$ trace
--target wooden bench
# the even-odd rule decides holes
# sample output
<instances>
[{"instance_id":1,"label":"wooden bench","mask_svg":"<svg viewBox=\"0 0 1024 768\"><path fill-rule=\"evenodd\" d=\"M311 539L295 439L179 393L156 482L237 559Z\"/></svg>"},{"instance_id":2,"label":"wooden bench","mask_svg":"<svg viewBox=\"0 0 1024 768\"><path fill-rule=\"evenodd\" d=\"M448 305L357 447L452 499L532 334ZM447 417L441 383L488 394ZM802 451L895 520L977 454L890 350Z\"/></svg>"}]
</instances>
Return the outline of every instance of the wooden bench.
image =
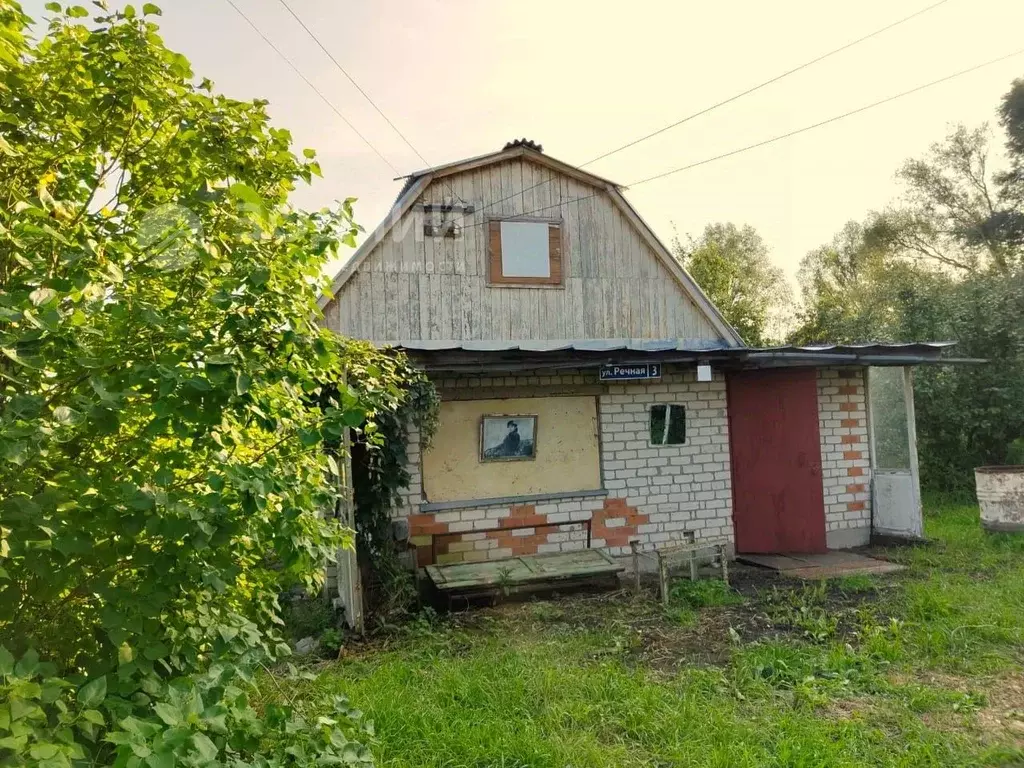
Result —
<instances>
[{"instance_id":1,"label":"wooden bench","mask_svg":"<svg viewBox=\"0 0 1024 768\"><path fill-rule=\"evenodd\" d=\"M574 551L529 555L484 561L426 566L424 570L436 590L447 598L449 605L455 595L467 600L478 596L506 594L536 589L565 588L580 586L603 579L617 580L624 567L602 550L583 549Z\"/></svg>"}]
</instances>

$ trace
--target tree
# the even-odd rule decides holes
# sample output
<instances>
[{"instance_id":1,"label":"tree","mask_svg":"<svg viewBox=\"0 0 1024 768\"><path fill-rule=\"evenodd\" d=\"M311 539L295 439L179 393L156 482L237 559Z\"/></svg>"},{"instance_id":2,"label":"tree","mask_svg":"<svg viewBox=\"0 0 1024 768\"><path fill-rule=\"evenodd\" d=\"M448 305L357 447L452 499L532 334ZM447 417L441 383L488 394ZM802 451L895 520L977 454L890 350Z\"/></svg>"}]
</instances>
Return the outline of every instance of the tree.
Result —
<instances>
[{"instance_id":1,"label":"tree","mask_svg":"<svg viewBox=\"0 0 1024 768\"><path fill-rule=\"evenodd\" d=\"M914 259L903 259L894 257L892 247L875 236L875 217L869 217L867 223L849 222L830 244L818 248L805 255L798 272L798 281L801 287L802 309L798 313L799 323L789 338L796 343L902 340L908 332L908 316L916 317L918 324L914 336L921 338L936 338L933 327L927 325L928 306L935 283L946 279L941 272Z\"/></svg>"},{"instance_id":2,"label":"tree","mask_svg":"<svg viewBox=\"0 0 1024 768\"><path fill-rule=\"evenodd\" d=\"M941 143L933 145L926 157L907 161L896 176L904 183L905 193L899 206L872 217L871 226L873 237L899 251L904 257L922 259L967 273L990 267L1004 273L1021 265L1021 249L1007 231L1018 214L1015 206L1020 204L1003 174L992 174L989 147L989 130L984 126L971 131L960 125Z\"/></svg>"},{"instance_id":3,"label":"tree","mask_svg":"<svg viewBox=\"0 0 1024 768\"><path fill-rule=\"evenodd\" d=\"M755 229L748 225L739 227L731 223L708 224L699 239L689 238L685 245L677 239L674 244L675 256L748 345L763 346L768 340L781 338L790 292L782 270L772 265L767 247Z\"/></svg>"},{"instance_id":4,"label":"tree","mask_svg":"<svg viewBox=\"0 0 1024 768\"><path fill-rule=\"evenodd\" d=\"M196 85L188 61L160 42L152 5L89 17L85 8L52 5L47 35L35 45L25 40L26 18L6 4L0 22L0 350L0 764L62 766L74 761L124 765L295 765L368 762L368 753L355 740L362 728L343 701L252 707L252 668L288 654L276 631L279 592L294 584L317 589L327 563L352 536L332 520L337 468L327 446L382 408L397 408L409 373L405 364L318 327L316 303L324 263L355 234L350 200L332 210L304 214L287 204L290 191L320 173L312 151L293 155L289 132L270 126L264 102L240 102L215 94L208 80ZM348 369L359 389L339 385Z\"/></svg>"},{"instance_id":5,"label":"tree","mask_svg":"<svg viewBox=\"0 0 1024 768\"><path fill-rule=\"evenodd\" d=\"M990 360L989 364L920 368L916 377L917 416L923 483L936 488L971 487L973 466L1011 461L1014 445L1024 437L1024 343L1024 227L1024 218L1022 116L1024 81L1016 81L1000 106L1000 121L1007 134L1008 171L992 172L986 130L958 127L923 159L908 161L898 173L906 191L898 203L883 212L869 214L863 224L852 222L829 244L806 255L799 273L803 302L794 341L957 340L957 356Z\"/></svg>"},{"instance_id":6,"label":"tree","mask_svg":"<svg viewBox=\"0 0 1024 768\"><path fill-rule=\"evenodd\" d=\"M1020 253L1024 253L1024 78L1014 81L1010 90L1004 97L999 110L999 120L1006 133L1005 149L1010 161L1008 169L995 177L1004 200L1007 208L990 222L990 228L1015 248ZM1024 256L1020 256L1020 261L1024 262Z\"/></svg>"}]
</instances>

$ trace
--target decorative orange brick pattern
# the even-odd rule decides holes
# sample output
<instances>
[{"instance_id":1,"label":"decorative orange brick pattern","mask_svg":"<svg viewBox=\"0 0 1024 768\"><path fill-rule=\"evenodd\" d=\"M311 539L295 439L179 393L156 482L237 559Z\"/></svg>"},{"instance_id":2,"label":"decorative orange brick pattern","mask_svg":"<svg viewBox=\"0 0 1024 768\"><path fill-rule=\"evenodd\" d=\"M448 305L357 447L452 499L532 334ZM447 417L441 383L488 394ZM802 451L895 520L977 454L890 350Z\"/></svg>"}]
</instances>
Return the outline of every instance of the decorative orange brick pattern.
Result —
<instances>
[{"instance_id":1,"label":"decorative orange brick pattern","mask_svg":"<svg viewBox=\"0 0 1024 768\"><path fill-rule=\"evenodd\" d=\"M638 530L638 526L649 522L649 515L640 513L636 508L627 505L627 500L623 498L607 498L602 509L594 510L592 521L592 540L597 541L603 541L603 546L612 547L628 546L631 537L636 537Z\"/></svg>"},{"instance_id":2,"label":"decorative orange brick pattern","mask_svg":"<svg viewBox=\"0 0 1024 768\"><path fill-rule=\"evenodd\" d=\"M485 529L469 532L450 532L450 524L438 521L434 512L409 516L411 542L416 546L416 559L419 566L431 564L431 543L433 538L437 561L441 563L468 562L500 557L538 554L542 546L552 541L552 535L572 529L583 531L587 515L583 514L571 520L551 523L547 514L538 514L535 504L511 505L507 516L487 523ZM649 522L649 516L628 505L625 498L607 498L602 507L590 512L592 545L603 547L624 547L629 545L630 539L638 535L638 526ZM582 548L585 542L581 539L578 546L571 548Z\"/></svg>"},{"instance_id":3,"label":"decorative orange brick pattern","mask_svg":"<svg viewBox=\"0 0 1024 768\"><path fill-rule=\"evenodd\" d=\"M819 423L822 439L823 488L825 496L827 526L830 531L848 528L865 529L870 526L870 461L867 432L865 374L863 368L853 369L823 369L819 371Z\"/></svg>"}]
</instances>

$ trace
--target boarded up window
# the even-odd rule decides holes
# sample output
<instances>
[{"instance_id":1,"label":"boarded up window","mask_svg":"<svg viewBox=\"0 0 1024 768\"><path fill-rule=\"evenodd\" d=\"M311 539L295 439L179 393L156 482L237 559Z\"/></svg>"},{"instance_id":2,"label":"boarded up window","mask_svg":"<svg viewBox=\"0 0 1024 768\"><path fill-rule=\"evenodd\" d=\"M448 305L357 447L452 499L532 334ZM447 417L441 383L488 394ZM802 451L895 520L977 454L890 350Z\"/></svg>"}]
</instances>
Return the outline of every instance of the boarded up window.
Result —
<instances>
[{"instance_id":1,"label":"boarded up window","mask_svg":"<svg viewBox=\"0 0 1024 768\"><path fill-rule=\"evenodd\" d=\"M654 445L676 445L685 443L685 407L681 405L652 405L650 412L650 442Z\"/></svg>"},{"instance_id":2,"label":"boarded up window","mask_svg":"<svg viewBox=\"0 0 1024 768\"><path fill-rule=\"evenodd\" d=\"M562 285L562 250L561 227L559 222L537 221L506 221L492 220L489 224L489 279L492 284L515 285Z\"/></svg>"}]
</instances>

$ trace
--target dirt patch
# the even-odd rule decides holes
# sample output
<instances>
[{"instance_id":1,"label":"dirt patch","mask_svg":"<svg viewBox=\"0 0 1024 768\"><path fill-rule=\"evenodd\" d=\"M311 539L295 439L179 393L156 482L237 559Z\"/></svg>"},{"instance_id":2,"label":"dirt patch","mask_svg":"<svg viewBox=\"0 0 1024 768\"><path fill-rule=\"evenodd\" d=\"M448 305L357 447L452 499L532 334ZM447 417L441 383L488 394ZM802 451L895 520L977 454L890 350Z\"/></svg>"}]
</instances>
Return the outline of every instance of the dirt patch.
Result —
<instances>
[{"instance_id":1,"label":"dirt patch","mask_svg":"<svg viewBox=\"0 0 1024 768\"><path fill-rule=\"evenodd\" d=\"M658 599L656 583L645 580L638 595L632 588L594 594L552 594L529 602L507 603L449 615L447 622L461 629L488 631L511 635L522 634L570 635L581 630L609 634L612 647L594 654L613 653L631 663L670 675L687 666L721 666L727 664L737 643L809 638L808 629L792 619L793 611L780 608L812 601L815 609L824 615L837 616L841 633L853 636L859 627L856 611L879 600L880 587L871 582L867 589L858 590L817 582L811 594L803 581L783 577L771 570L737 564L730 572L730 587L743 598L742 604L675 611L676 605L666 613Z\"/></svg>"},{"instance_id":2,"label":"dirt patch","mask_svg":"<svg viewBox=\"0 0 1024 768\"><path fill-rule=\"evenodd\" d=\"M829 719L839 721L846 721L861 720L871 715L875 710L875 705L870 698L863 697L844 699L832 699L817 708L817 712Z\"/></svg>"},{"instance_id":3,"label":"dirt patch","mask_svg":"<svg viewBox=\"0 0 1024 768\"><path fill-rule=\"evenodd\" d=\"M561 635L567 642L578 632L600 633L609 637L609 653L659 673L674 674L684 666L721 666L728 663L735 644L765 641L816 639L806 620L808 612L835 620L834 636L853 639L860 627L860 612L867 607L879 621L888 621L884 611L885 593L891 583L887 578L872 579L859 587L837 582L807 582L783 577L769 569L739 564L730 569L730 588L743 599L741 604L694 609L674 606L667 614L658 598L656 580L645 580L638 595L631 586L612 591L576 590L568 594L550 593L446 614L430 626L417 627L417 620L346 644L345 655L358 657L417 641L417 632L451 634L450 641L457 642L459 634L480 632L512 638L543 635L555 641Z\"/></svg>"},{"instance_id":4,"label":"dirt patch","mask_svg":"<svg viewBox=\"0 0 1024 768\"><path fill-rule=\"evenodd\" d=\"M964 718L953 713L928 713L922 719L932 727L953 728L970 728L972 724L988 740L1003 742L1009 740L1019 748L1024 748L1024 678L1018 673L982 678L966 678L950 674L935 672L926 672L911 677L899 674L890 675L890 679L894 684L903 685L914 683L961 693L965 695L984 695L985 704L978 709L974 718Z\"/></svg>"},{"instance_id":5,"label":"dirt patch","mask_svg":"<svg viewBox=\"0 0 1024 768\"><path fill-rule=\"evenodd\" d=\"M1013 739L1018 746L1024 746L1024 681L1018 674L993 681L994 684L986 684L984 690L988 700L988 706L979 712L979 723L984 730L991 732L1000 731Z\"/></svg>"}]
</instances>

